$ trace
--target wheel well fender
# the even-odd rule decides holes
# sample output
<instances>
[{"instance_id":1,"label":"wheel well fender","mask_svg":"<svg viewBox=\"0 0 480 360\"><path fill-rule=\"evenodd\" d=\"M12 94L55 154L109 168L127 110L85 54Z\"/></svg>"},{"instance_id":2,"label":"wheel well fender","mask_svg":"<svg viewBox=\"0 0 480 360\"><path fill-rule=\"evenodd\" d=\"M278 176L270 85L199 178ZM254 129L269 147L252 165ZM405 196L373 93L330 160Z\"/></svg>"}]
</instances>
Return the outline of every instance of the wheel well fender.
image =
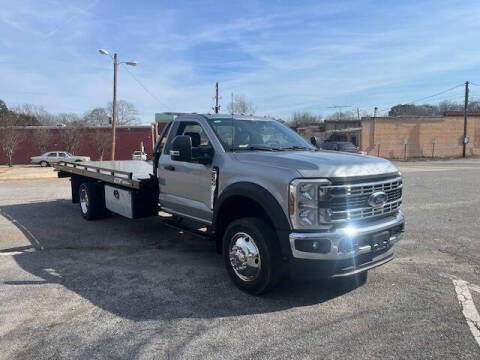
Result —
<instances>
[{"instance_id":1,"label":"wheel well fender","mask_svg":"<svg viewBox=\"0 0 480 360\"><path fill-rule=\"evenodd\" d=\"M221 252L221 245L224 232L229 223L242 217L255 216L263 219L269 223L277 234L282 257L291 257L291 251L288 236L290 229L288 220L281 206L272 194L263 187L257 184L248 182L240 182L228 186L220 195L215 204L212 223L217 244L217 251Z\"/></svg>"}]
</instances>

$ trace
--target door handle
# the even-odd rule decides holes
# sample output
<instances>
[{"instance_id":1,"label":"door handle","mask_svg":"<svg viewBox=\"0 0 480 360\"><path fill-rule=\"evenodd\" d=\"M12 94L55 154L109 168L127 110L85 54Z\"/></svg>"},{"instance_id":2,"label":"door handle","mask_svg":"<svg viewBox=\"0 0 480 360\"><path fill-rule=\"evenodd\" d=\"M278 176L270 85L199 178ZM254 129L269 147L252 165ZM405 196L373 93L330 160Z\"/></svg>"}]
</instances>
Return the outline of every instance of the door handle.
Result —
<instances>
[{"instance_id":1,"label":"door handle","mask_svg":"<svg viewBox=\"0 0 480 360\"><path fill-rule=\"evenodd\" d=\"M176 168L172 165L167 165L163 167L165 168L163 169L165 169L169 171L174 171L175 169Z\"/></svg>"}]
</instances>

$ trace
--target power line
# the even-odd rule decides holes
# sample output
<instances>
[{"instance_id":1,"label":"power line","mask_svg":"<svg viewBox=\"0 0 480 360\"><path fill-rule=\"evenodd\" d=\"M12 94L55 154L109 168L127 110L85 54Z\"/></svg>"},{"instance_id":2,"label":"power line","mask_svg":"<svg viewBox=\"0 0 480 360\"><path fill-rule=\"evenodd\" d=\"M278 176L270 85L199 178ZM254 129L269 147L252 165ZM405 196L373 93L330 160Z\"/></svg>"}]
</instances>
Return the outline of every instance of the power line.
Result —
<instances>
[{"instance_id":1,"label":"power line","mask_svg":"<svg viewBox=\"0 0 480 360\"><path fill-rule=\"evenodd\" d=\"M406 102L408 104L412 104L421 101L438 96L453 90L457 88L462 87L465 85L463 84L459 84L457 85L452 87L434 94L424 97ZM390 109L392 107L388 107L390 108L387 108L379 110L379 112L383 112Z\"/></svg>"},{"instance_id":2,"label":"power line","mask_svg":"<svg viewBox=\"0 0 480 360\"><path fill-rule=\"evenodd\" d=\"M432 95L415 100L409 102L414 103L420 101L422 101L445 93L460 87L463 87L464 85L465 84L460 84L453 87L437 93Z\"/></svg>"},{"instance_id":3,"label":"power line","mask_svg":"<svg viewBox=\"0 0 480 360\"><path fill-rule=\"evenodd\" d=\"M168 106L165 104L155 95L136 77L124 64L122 64L125 69L132 77L144 90L147 93L155 100L167 110L168 110Z\"/></svg>"},{"instance_id":4,"label":"power line","mask_svg":"<svg viewBox=\"0 0 480 360\"><path fill-rule=\"evenodd\" d=\"M327 108L336 109L349 108L353 106L350 105L334 105L330 106L326 107Z\"/></svg>"}]
</instances>

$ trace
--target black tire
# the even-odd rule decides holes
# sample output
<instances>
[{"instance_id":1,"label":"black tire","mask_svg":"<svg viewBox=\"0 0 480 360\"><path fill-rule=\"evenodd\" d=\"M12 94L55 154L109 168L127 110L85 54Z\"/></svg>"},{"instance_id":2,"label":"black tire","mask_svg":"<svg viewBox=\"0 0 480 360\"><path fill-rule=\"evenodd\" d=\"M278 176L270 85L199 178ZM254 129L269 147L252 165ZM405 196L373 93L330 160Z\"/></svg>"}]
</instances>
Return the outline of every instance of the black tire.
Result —
<instances>
[{"instance_id":1,"label":"black tire","mask_svg":"<svg viewBox=\"0 0 480 360\"><path fill-rule=\"evenodd\" d=\"M42 167L48 167L50 166L48 162L46 161L42 161L38 164Z\"/></svg>"},{"instance_id":2,"label":"black tire","mask_svg":"<svg viewBox=\"0 0 480 360\"><path fill-rule=\"evenodd\" d=\"M250 217L236 220L229 225L226 230L223 237L223 255L226 268L233 281L239 288L252 294L258 295L266 292L272 289L279 283L283 276L283 268L277 236L271 226L261 219ZM244 236L238 234L245 234L249 237L244 237L245 241L255 246L258 251L259 257L259 268L253 270L256 274L251 276L247 279L235 269L230 258L230 252L232 245L237 244L238 240ZM252 261L257 261L256 257L251 257ZM234 259L239 259L233 254Z\"/></svg>"},{"instance_id":3,"label":"black tire","mask_svg":"<svg viewBox=\"0 0 480 360\"><path fill-rule=\"evenodd\" d=\"M94 220L99 218L105 215L106 211L105 204L104 195L102 191L103 187L101 184L91 182L82 183L79 187L79 204L81 213L83 217L87 220Z\"/></svg>"}]
</instances>

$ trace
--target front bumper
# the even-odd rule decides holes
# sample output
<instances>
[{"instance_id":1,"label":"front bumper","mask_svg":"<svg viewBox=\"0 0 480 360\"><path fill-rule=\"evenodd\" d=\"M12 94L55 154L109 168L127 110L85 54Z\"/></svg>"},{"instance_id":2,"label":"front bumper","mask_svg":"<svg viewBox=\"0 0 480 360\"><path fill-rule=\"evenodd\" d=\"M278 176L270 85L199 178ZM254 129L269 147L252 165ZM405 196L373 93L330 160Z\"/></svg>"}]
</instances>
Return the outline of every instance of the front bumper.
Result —
<instances>
[{"instance_id":1,"label":"front bumper","mask_svg":"<svg viewBox=\"0 0 480 360\"><path fill-rule=\"evenodd\" d=\"M289 236L289 240L292 253L294 259L321 260L328 260L332 261L352 259L363 255L376 253L378 244L372 243L371 239L377 234L389 234L388 239L382 246L382 250L386 250L391 249L392 245L400 239L403 233L405 220L403 215L400 211L395 217L386 218L370 223L356 226L352 225L329 232L307 233L302 233L292 232ZM307 248L306 244L310 243L313 241L318 241L329 246L322 246L322 252L306 251L298 250Z\"/></svg>"}]
</instances>

